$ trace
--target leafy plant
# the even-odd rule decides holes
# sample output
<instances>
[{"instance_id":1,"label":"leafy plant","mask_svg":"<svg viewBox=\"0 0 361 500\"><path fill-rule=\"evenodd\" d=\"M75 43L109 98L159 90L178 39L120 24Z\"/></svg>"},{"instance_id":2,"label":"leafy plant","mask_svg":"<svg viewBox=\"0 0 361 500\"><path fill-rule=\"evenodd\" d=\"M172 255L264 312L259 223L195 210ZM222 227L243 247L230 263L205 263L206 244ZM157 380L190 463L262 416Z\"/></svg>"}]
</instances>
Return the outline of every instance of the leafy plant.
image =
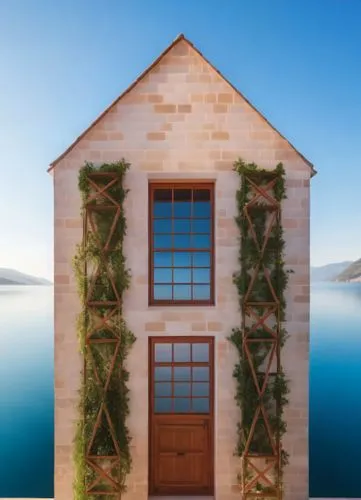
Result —
<instances>
[{"instance_id":1,"label":"leafy plant","mask_svg":"<svg viewBox=\"0 0 361 500\"><path fill-rule=\"evenodd\" d=\"M119 493L125 490L125 479L131 468L130 442L131 438L126 422L129 411L129 390L127 386L129 374L126 368L126 359L135 337L127 327L122 314L122 297L130 282L130 273L126 266L123 250L123 241L126 234L126 222L123 207L127 192L123 185L124 177L130 166L125 160L97 167L87 162L79 172L78 185L82 198L82 214L84 222L83 242L78 246L73 264L83 308L78 318L77 327L80 349L84 359L83 382L80 390L79 411L74 450L75 473L74 500L114 500L114 490ZM113 482L95 472L93 460L111 478Z\"/></svg>"},{"instance_id":2,"label":"leafy plant","mask_svg":"<svg viewBox=\"0 0 361 500\"><path fill-rule=\"evenodd\" d=\"M289 457L281 445L281 439L286 430L286 423L283 418L284 408L287 404L288 384L281 363L281 350L288 335L282 324L285 319L286 304L284 295L288 282L289 272L285 268L284 256L285 244L280 214L282 200L286 199L285 182L285 174L282 164L278 164L274 170L261 169L254 163L246 163L240 159L233 165L240 178L240 185L236 194L237 208L236 222L240 231L239 271L234 274L234 283L238 291L240 307L242 312L242 324L233 330L229 339L237 350L238 358L233 374L236 381L236 390L235 399L241 411L241 420L237 427L238 439L235 453L243 459L243 470L239 479L242 488L251 483L251 492L265 499L273 487L260 483L248 461L259 456L276 458L274 488L282 491L282 471ZM276 365L275 370L271 370L270 356ZM276 442L276 452L271 444Z\"/></svg>"}]
</instances>

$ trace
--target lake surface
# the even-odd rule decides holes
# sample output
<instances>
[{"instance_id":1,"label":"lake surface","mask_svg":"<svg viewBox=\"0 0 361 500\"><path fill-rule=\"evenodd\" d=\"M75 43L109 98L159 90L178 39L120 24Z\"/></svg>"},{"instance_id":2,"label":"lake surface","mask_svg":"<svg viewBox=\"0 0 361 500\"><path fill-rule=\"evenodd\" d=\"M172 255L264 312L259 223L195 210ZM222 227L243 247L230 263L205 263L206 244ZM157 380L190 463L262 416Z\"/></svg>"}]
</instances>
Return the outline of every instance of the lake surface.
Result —
<instances>
[{"instance_id":1,"label":"lake surface","mask_svg":"<svg viewBox=\"0 0 361 500\"><path fill-rule=\"evenodd\" d=\"M53 368L53 287L11 286L0 286L0 497L49 497L53 496Z\"/></svg>"},{"instance_id":2,"label":"lake surface","mask_svg":"<svg viewBox=\"0 0 361 500\"><path fill-rule=\"evenodd\" d=\"M360 459L361 437L361 283L321 283L312 285L311 298L311 355L310 378L310 494L315 497L326 497L361 498L361 470Z\"/></svg>"},{"instance_id":3,"label":"lake surface","mask_svg":"<svg viewBox=\"0 0 361 500\"><path fill-rule=\"evenodd\" d=\"M27 497L48 498L53 496L53 417L53 287L10 287L0 286L0 497ZM334 284L327 283L312 285L311 315L310 460L310 497L361 497L360 465L359 452L361 445L361 284Z\"/></svg>"}]
</instances>

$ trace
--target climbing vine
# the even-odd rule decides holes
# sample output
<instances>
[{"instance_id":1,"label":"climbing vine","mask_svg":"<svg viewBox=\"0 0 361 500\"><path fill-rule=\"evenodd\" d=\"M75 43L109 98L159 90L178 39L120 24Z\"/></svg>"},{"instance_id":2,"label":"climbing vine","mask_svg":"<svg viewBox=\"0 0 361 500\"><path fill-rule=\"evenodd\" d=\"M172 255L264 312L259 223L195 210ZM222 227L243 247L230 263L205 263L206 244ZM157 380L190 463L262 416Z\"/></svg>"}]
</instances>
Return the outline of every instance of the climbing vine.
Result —
<instances>
[{"instance_id":1,"label":"climbing vine","mask_svg":"<svg viewBox=\"0 0 361 500\"><path fill-rule=\"evenodd\" d=\"M80 170L78 184L82 199L83 241L78 247L74 260L74 267L82 308L77 325L80 348L84 362L79 407L79 419L76 430L74 459L75 467L74 500L113 500L116 494L118 499L125 488L125 479L131 468L130 436L126 421L129 411L129 390L127 386L129 374L126 368L126 359L135 338L124 321L122 307L122 297L130 282L130 273L126 266L123 250L123 244L126 231L126 222L123 206L127 193L123 185L125 175L130 166L125 160L97 167L87 162Z\"/></svg>"},{"instance_id":2,"label":"climbing vine","mask_svg":"<svg viewBox=\"0 0 361 500\"><path fill-rule=\"evenodd\" d=\"M229 339L237 350L238 358L233 374L236 381L236 402L241 411L242 418L238 426L238 438L236 453L241 459L242 466L239 480L244 500L255 497L265 499L282 497L282 471L288 460L288 455L281 445L281 439L286 431L286 424L283 417L284 408L287 403L288 385L281 363L281 350L288 336L284 327L286 307L285 294L290 271L285 270L284 254L285 246L281 221L281 203L286 198L285 185L285 174L282 164L278 164L274 170L263 170L253 163L248 164L240 159L233 166L240 179L240 186L236 194L237 210L236 222L240 231L239 271L234 275L234 282L238 292L242 318L242 324L233 330Z\"/></svg>"}]
</instances>

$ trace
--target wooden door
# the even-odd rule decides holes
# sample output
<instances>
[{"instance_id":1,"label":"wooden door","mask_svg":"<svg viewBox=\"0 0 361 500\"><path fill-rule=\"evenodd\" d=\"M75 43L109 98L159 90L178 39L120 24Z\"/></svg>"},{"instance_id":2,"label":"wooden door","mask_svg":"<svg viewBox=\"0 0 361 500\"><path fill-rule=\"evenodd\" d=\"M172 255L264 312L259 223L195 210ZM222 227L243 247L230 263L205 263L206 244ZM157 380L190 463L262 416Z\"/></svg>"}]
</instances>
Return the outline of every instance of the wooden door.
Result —
<instances>
[{"instance_id":1,"label":"wooden door","mask_svg":"<svg viewBox=\"0 0 361 500\"><path fill-rule=\"evenodd\" d=\"M205 337L171 337L167 338L150 338L150 428L149 481L151 494L186 495L213 494L213 395L214 389L213 376L213 339Z\"/></svg>"}]
</instances>

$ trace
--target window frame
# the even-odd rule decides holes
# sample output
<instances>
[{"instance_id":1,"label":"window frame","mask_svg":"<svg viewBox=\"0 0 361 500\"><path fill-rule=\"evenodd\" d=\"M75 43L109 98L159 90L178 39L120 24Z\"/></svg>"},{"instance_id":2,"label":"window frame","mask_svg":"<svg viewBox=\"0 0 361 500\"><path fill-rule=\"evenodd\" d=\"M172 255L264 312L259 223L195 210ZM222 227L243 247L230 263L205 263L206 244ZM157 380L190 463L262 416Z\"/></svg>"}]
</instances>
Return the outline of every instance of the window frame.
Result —
<instances>
[{"instance_id":1,"label":"window frame","mask_svg":"<svg viewBox=\"0 0 361 500\"><path fill-rule=\"evenodd\" d=\"M182 336L160 337L157 336L153 337L149 337L148 347L149 363L149 413L150 417L154 419L168 417L176 419L177 417L202 418L212 422L214 415L215 391L214 366L215 368L215 340L213 336ZM171 367L172 371L172 377L170 381L172 385L172 392L171 399L176 399L173 386L178 382L174 379L173 370L174 367L182 367L186 366L199 367L209 367L209 392L207 397L209 401L209 408L207 412L177 412L173 411L169 412L156 412L155 409L155 368L163 366ZM196 362L192 361L186 362L175 362L174 360L167 362L156 361L155 356L155 347L159 344L172 344L172 357L175 344L184 344L182 343L197 344L206 344L209 346L208 357L208 361L202 362ZM195 396L194 399L202 399L202 396ZM174 409L174 405L172 401L172 410ZM195 383L191 379L190 384ZM194 398L191 394L190 398Z\"/></svg>"},{"instance_id":2,"label":"window frame","mask_svg":"<svg viewBox=\"0 0 361 500\"><path fill-rule=\"evenodd\" d=\"M211 306L215 305L215 185L214 181L207 180L203 181L158 181L149 181L148 190L148 272L149 276L148 283L148 306ZM210 236L210 248L209 252L210 258L210 298L205 300L196 299L190 300L154 299L154 266L153 257L155 249L153 243L153 214L154 192L157 189L208 189L210 192L210 204L211 212L210 217L211 221ZM189 249L190 252L196 252L200 249ZM172 248L171 253L173 253L180 250Z\"/></svg>"}]
</instances>

